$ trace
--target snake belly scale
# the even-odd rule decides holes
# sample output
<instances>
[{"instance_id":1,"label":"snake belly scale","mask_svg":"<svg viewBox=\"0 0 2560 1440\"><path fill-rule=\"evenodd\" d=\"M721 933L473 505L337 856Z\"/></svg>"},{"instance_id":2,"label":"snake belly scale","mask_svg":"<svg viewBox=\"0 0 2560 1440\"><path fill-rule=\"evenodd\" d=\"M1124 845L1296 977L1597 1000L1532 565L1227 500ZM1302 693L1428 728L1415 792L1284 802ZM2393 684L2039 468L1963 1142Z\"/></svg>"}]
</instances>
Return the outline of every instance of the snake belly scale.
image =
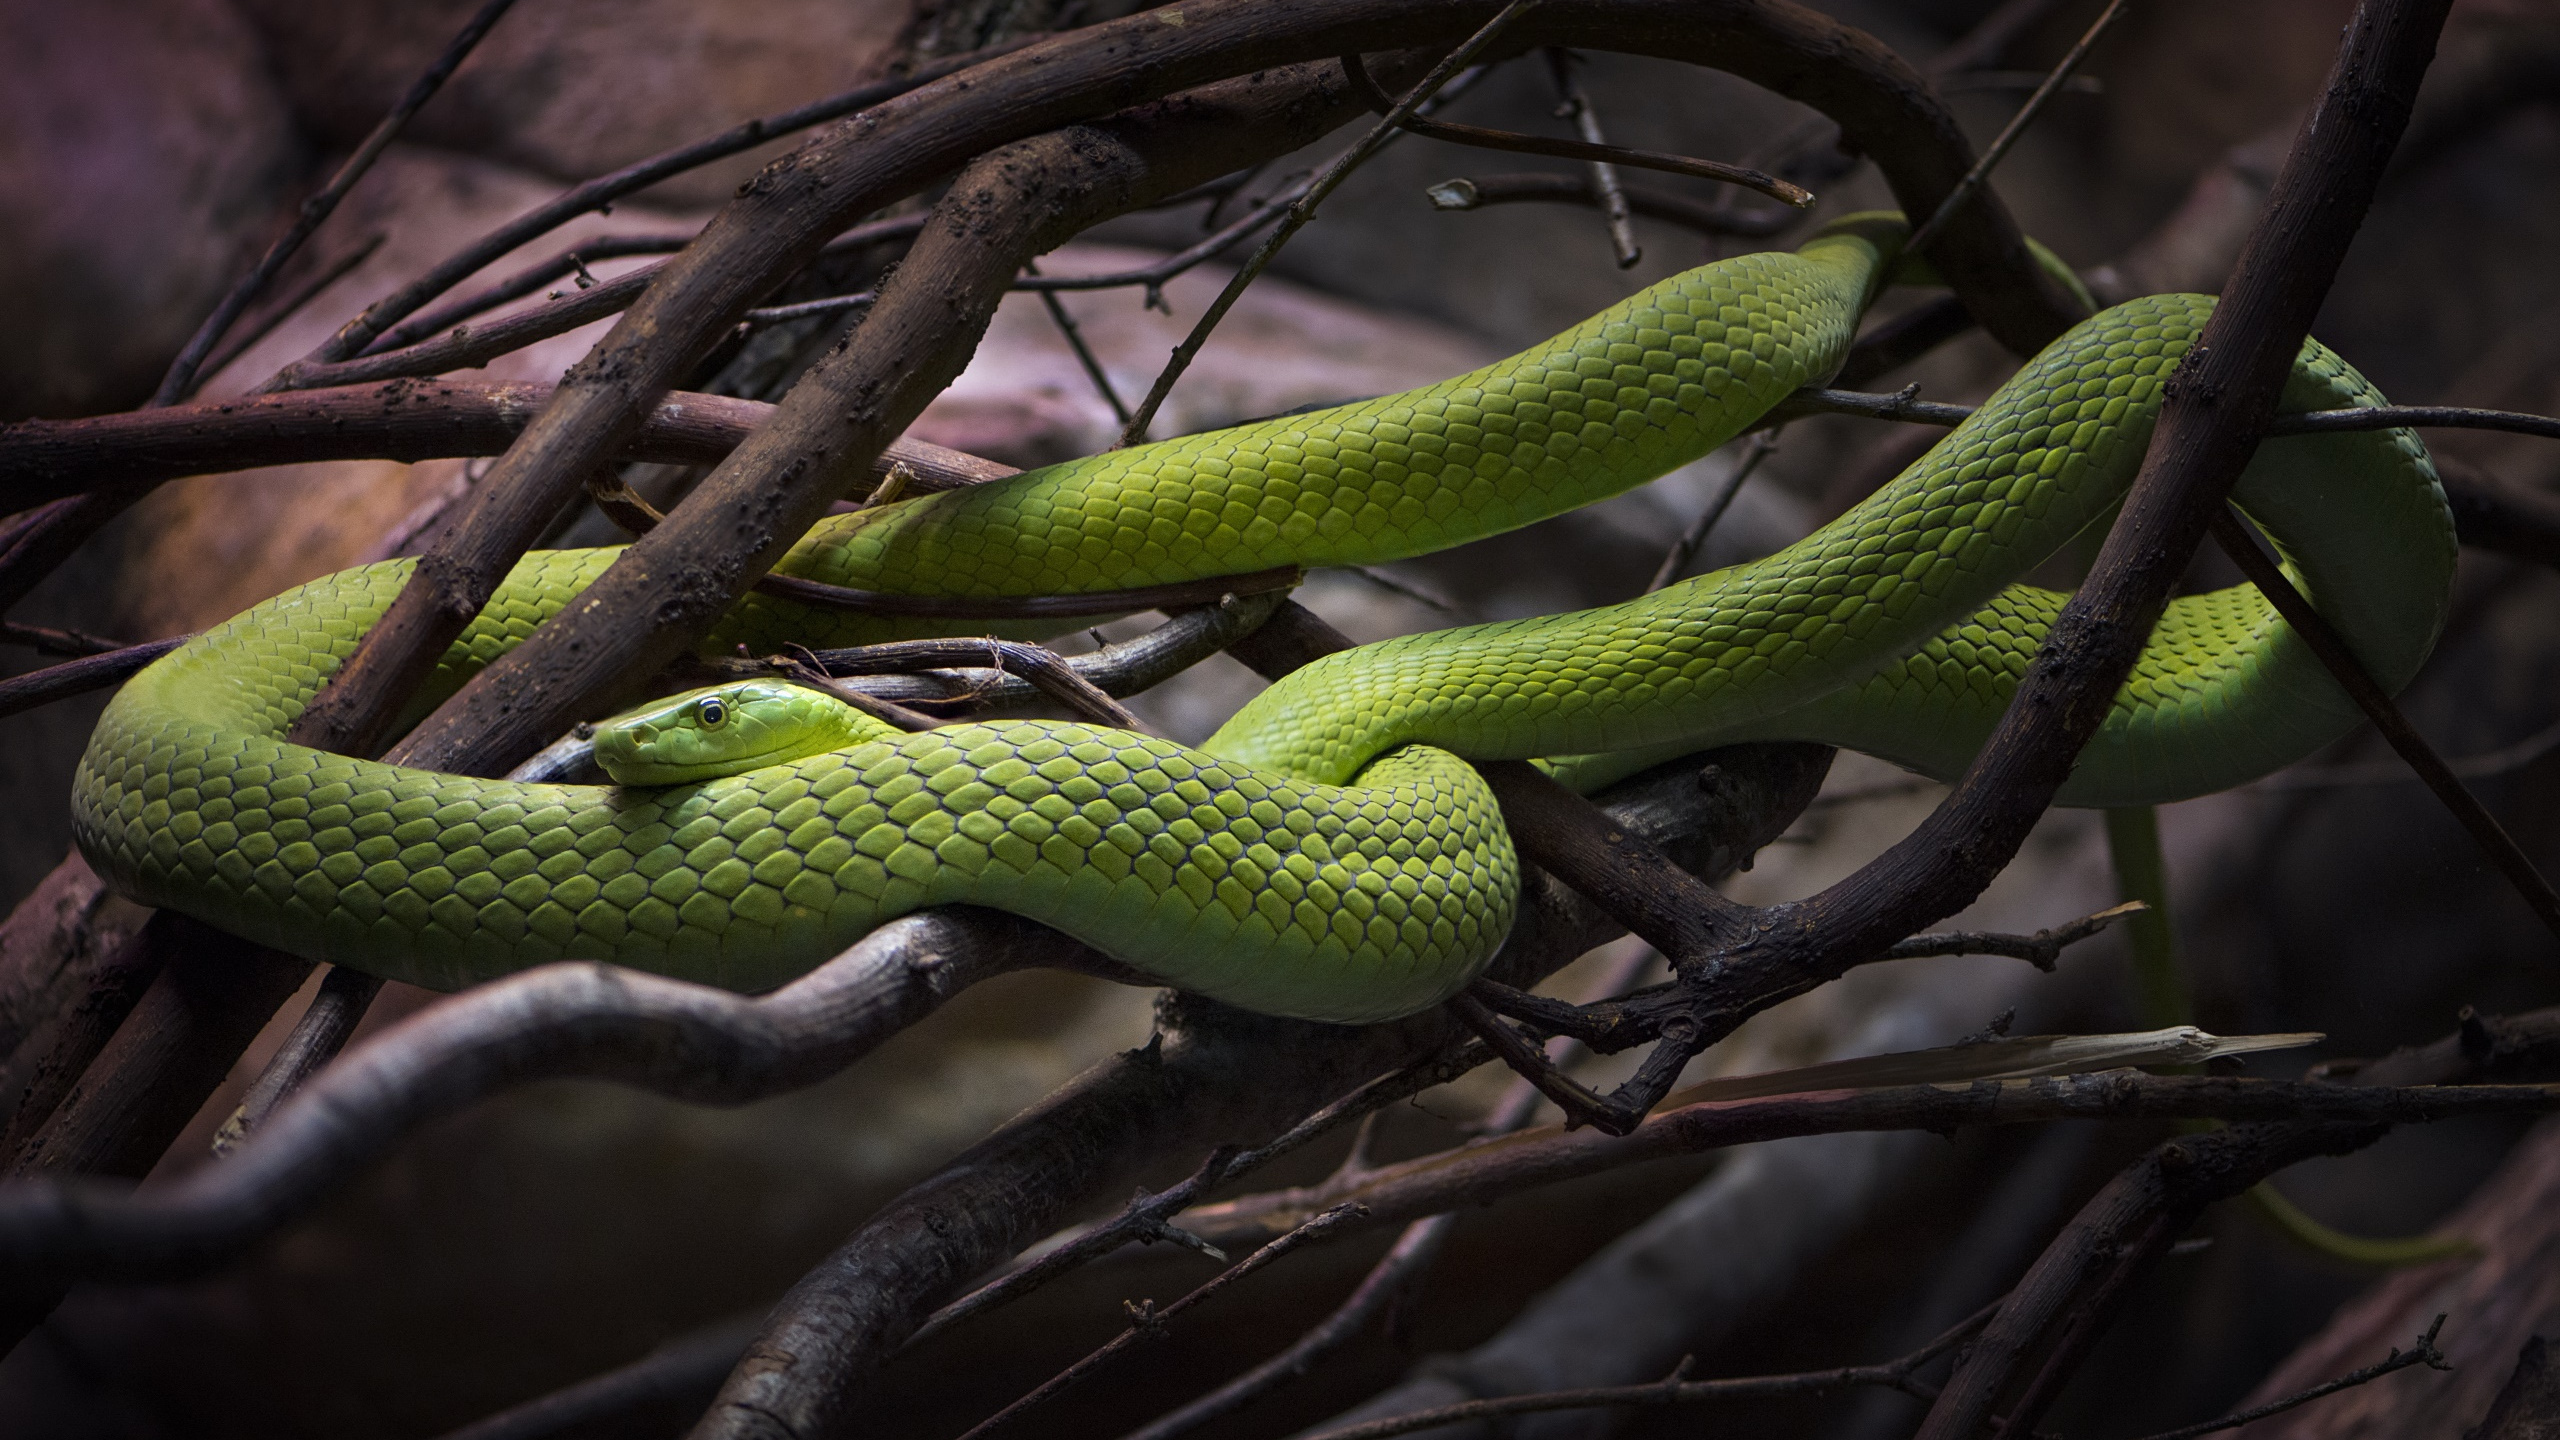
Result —
<instances>
[{"instance_id":1,"label":"snake belly scale","mask_svg":"<svg viewBox=\"0 0 2560 1440\"><path fill-rule=\"evenodd\" d=\"M1994 722L2062 599L2014 580L2118 503L2146 445L2167 373L2202 329L2209 298L2163 295L2114 307L2060 338L1918 464L1843 518L1779 554L1605 609L1407 637L1329 657L1272 686L1199 749L1093 725L1031 720L953 725L914 735L832 714L792 741L760 727L781 698L738 691L658 703L606 730L625 755L621 786L542 785L424 772L294 747L282 735L407 578L408 561L357 568L301 586L212 629L135 677L106 710L74 782L75 835L116 888L299 954L444 989L560 958L596 958L749 991L800 975L890 918L941 903L987 904L1056 926L1163 982L1267 1012L1356 1023L1431 1006L1469 982L1508 933L1519 870L1497 808L1468 759L1555 757L1584 786L1678 752L1749 738L1823 739L1945 777L1961 770ZM1678 276L1513 359L1413 392L1095 457L823 522L779 568L853 588L971 596L1119 589L1271 567L1392 560L1505 530L1629 488L1721 445L1795 387L1828 378L1893 254L1892 226L1843 224L1794 253L1740 257ZM2175 601L2063 797L2085 805L2172 799L2234 784L2300 758L2356 724L2354 708L2252 590ZM2440 628L2455 553L2450 519L2423 448L2404 430L2271 441L2237 496L2387 688L2412 676ZM443 661L431 702L567 603L614 551L531 554ZM750 595L706 641L706 650L854 643L953 629L953 623L844 616ZM2308 344L2284 401L2287 410L2380 403L2342 360ZM709 717L747 746L732 763L669 770L649 754Z\"/></svg>"}]
</instances>

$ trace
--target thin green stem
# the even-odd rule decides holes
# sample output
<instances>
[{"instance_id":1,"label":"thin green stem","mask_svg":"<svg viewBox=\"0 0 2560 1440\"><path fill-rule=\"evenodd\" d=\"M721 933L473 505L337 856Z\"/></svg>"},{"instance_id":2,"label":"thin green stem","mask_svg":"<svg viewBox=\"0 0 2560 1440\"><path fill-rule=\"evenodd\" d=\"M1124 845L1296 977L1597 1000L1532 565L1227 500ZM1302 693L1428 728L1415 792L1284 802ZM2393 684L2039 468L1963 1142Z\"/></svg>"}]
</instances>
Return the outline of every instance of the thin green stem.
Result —
<instances>
[{"instance_id":1,"label":"thin green stem","mask_svg":"<svg viewBox=\"0 0 2560 1440\"><path fill-rule=\"evenodd\" d=\"M2120 901L2141 901L2147 908L2129 917L2124 925L2133 951L2134 978L2144 1027L2158 1029L2193 1023L2193 1007L2188 983L2177 953L2168 906L2166 864L2159 837L2156 808L2150 806L2114 807L2103 812Z\"/></svg>"},{"instance_id":2,"label":"thin green stem","mask_svg":"<svg viewBox=\"0 0 2560 1440\"><path fill-rule=\"evenodd\" d=\"M2148 908L2128 918L2126 929L2133 951L2134 977L2143 1023L2153 1029L2193 1023L2193 997L2177 951L2168 907L2166 866L2154 806L2110 808L2104 812L2110 852L2121 899L2142 901ZM2335 1230L2307 1213L2264 1180L2245 1193L2247 1211L2284 1239L2314 1254L2367 1268L2402 1268L2472 1253L2476 1246L2461 1236L2363 1237ZM2193 1122L2191 1129L2219 1128L2214 1122Z\"/></svg>"}]
</instances>

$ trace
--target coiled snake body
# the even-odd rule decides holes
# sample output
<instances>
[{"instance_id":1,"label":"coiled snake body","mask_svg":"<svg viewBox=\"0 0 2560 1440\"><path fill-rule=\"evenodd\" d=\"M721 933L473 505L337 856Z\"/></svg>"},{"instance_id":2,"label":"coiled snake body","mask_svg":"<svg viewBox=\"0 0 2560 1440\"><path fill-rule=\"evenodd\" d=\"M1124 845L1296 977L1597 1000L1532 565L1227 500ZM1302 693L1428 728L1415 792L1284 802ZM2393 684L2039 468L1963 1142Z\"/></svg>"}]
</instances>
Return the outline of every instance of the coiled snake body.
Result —
<instances>
[{"instance_id":1,"label":"coiled snake body","mask_svg":"<svg viewBox=\"0 0 2560 1440\"><path fill-rule=\"evenodd\" d=\"M749 991L782 983L894 916L945 902L988 904L1057 926L1163 982L1277 1014L1366 1022L1426 1008L1467 983L1508 932L1518 866L1492 797L1466 759L1587 756L1567 768L1585 785L1673 753L1758 737L1825 740L1951 777L1986 737L2063 597L2012 583L2119 501L2147 442L2166 376L2210 313L2208 297L2160 295L2108 309L2057 340L1912 469L1837 521L1781 553L1604 609L1411 636L1332 656L1272 686L1199 749L1087 724L1002 720L903 734L817 699L750 686L663 703L609 730L599 750L627 785L564 786L445 776L289 745L285 730L407 578L408 561L349 569L267 601L190 642L132 680L100 720L74 786L78 844L119 890L300 954L445 989L558 958L593 957ZM1504 363L1404 394L1123 451L826 521L790 553L783 571L865 589L979 597L1115 590L1273 567L1388 561L1508 529L1629 488L1724 443L1789 392L1835 370L1893 245L1873 224L1841 226L1794 253L1745 256L1679 275ZM2268 773L2348 731L2357 711L2252 589L2175 601L2062 799L2118 805L2193 796ZM2449 589L2455 540L2426 452L2405 430L2286 439L2265 444L2236 497L2386 687L2404 685L2432 645ZM445 694L575 596L613 551L532 554L446 657L433 689ZM885 639L921 628L748 596L706 642L706 652ZM2336 355L2309 343L2283 400L2288 411L2381 403Z\"/></svg>"}]
</instances>

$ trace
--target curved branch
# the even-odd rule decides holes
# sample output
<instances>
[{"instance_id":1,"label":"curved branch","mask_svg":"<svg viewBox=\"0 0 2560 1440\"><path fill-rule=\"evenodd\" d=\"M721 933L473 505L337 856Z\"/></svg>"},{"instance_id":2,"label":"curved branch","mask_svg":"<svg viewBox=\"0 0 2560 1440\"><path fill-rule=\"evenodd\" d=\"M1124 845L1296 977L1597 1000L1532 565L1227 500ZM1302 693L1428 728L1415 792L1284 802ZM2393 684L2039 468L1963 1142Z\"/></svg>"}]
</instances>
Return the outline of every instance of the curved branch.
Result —
<instances>
[{"instance_id":1,"label":"curved branch","mask_svg":"<svg viewBox=\"0 0 2560 1440\"><path fill-rule=\"evenodd\" d=\"M1055 931L994 912L955 909L912 916L884 927L820 969L760 999L600 964L568 963L541 967L446 1000L397 1025L317 1075L226 1161L169 1186L139 1192L81 1179L43 1179L0 1188L0 1294L32 1294L74 1278L123 1279L177 1277L215 1267L291 1221L420 1126L504 1089L545 1078L607 1079L694 1102L734 1105L805 1086L835 1073L977 980L1016 969L1047 965L1124 976L1123 970Z\"/></svg>"},{"instance_id":2,"label":"curved branch","mask_svg":"<svg viewBox=\"0 0 2560 1440\"><path fill-rule=\"evenodd\" d=\"M1657 1114L1624 1138L1552 1126L1366 1171L1352 1185L1274 1192L1189 1212L1175 1220L1182 1228L1220 1246L1249 1246L1285 1232L1319 1209L1354 1200L1370 1209L1362 1226L1398 1224L1428 1215L1483 1206L1510 1195L1637 1164L1772 1139L1872 1130L1951 1130L1960 1126L2080 1120L2214 1119L2232 1122L2286 1120L2380 1125L2430 1121L2477 1113L2534 1114L2560 1109L2560 1085L2520 1085L2372 1087L2212 1076L2162 1076L2117 1070L2093 1074L1820 1091L1699 1103Z\"/></svg>"},{"instance_id":3,"label":"curved branch","mask_svg":"<svg viewBox=\"0 0 2560 1440\"><path fill-rule=\"evenodd\" d=\"M172 478L324 460L379 459L406 461L499 454L515 441L553 395L551 385L436 379L310 390L69 420L30 420L0 426L0 509L17 509L102 487L155 483ZM775 413L771 404L727 396L674 391L657 402L618 459L681 464L716 464ZM910 468L909 486L921 494L1016 473L1012 467L903 437L887 446L871 472L882 477L897 463Z\"/></svg>"}]
</instances>

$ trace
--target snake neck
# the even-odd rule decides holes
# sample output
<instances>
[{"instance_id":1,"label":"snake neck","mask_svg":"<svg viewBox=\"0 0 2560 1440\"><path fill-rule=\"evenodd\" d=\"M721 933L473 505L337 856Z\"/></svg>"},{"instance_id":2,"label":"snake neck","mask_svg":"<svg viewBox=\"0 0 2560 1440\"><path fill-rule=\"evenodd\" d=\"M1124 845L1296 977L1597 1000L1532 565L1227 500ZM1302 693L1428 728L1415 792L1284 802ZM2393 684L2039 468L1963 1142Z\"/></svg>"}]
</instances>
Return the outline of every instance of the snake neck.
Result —
<instances>
[{"instance_id":1,"label":"snake neck","mask_svg":"<svg viewBox=\"0 0 2560 1440\"><path fill-rule=\"evenodd\" d=\"M1479 370L1409 392L1207 432L1037 469L979 486L899 502L822 522L784 560L788 572L857 588L946 597L1057 595L1134 588L1285 566L1365 565L1404 559L1518 528L1624 491L1719 448L1789 392L1835 374L1891 258L1892 227L1865 223L1818 236L1798 251L1736 256L1658 283L1555 338ZM809 638L813 624L838 644L952 632L950 621L836 620L780 604L749 645Z\"/></svg>"}]
</instances>

